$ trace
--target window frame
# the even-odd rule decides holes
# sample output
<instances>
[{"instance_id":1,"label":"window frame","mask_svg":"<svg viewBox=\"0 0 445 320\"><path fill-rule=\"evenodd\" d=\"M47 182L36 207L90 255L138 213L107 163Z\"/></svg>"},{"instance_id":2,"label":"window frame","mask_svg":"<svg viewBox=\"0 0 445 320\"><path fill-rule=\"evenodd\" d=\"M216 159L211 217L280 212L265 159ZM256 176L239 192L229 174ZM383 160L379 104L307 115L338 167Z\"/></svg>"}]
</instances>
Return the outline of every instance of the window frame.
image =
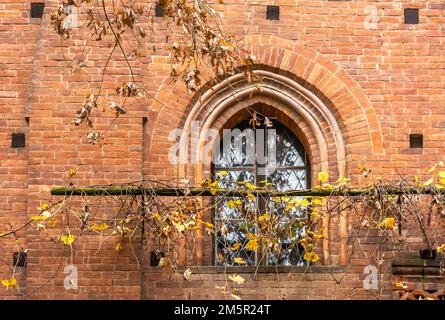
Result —
<instances>
[{"instance_id":1,"label":"window frame","mask_svg":"<svg viewBox=\"0 0 445 320\"><path fill-rule=\"evenodd\" d=\"M309 156L304 145L301 141L288 127L276 120L274 120L273 122L274 126L270 129L274 129L276 124L289 135L300 145L304 153L304 157L301 159L305 162L303 166L268 166L268 164L258 165L255 156L255 164L251 166L217 166L212 158L211 167L211 181L215 181L217 171L247 171L253 173L254 183L258 186L258 181L262 181L266 179L266 175L257 173L259 168L273 168L276 170L305 170L305 187L307 190L311 189L311 181L312 177L311 172L311 165ZM237 266L218 264L217 257L218 249L217 232L215 228L215 233L212 237L212 265L218 267L227 267L231 268ZM230 130L239 129L242 131L249 128L253 129L256 133L257 129L268 129L265 125L253 126L246 126L242 127L242 124L248 121L245 119L237 122ZM266 266L280 267L285 266L280 264L274 265L268 264L268 259L264 259L260 265L258 262L258 251L255 254L255 263L249 266L253 267ZM257 197L257 200L259 200L258 207L259 212L256 212L256 217L258 217L258 213L265 210L265 199ZM211 221L213 225L217 226L216 220L216 214L217 210L216 206L212 206L211 213ZM224 138L223 134L222 140L218 141L221 152L222 150L221 145ZM211 197L211 202L215 203L215 197ZM256 146L256 134L254 132L255 142L255 148ZM290 267L300 267L302 266L293 265Z\"/></svg>"}]
</instances>

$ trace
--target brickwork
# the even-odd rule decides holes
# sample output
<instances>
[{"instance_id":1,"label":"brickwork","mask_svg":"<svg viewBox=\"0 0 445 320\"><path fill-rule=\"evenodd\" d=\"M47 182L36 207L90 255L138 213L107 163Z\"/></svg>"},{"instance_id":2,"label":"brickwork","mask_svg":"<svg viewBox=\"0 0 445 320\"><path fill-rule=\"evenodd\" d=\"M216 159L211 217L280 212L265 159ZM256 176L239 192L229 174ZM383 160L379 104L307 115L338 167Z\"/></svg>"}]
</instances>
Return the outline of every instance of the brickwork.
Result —
<instances>
[{"instance_id":1,"label":"brickwork","mask_svg":"<svg viewBox=\"0 0 445 320\"><path fill-rule=\"evenodd\" d=\"M56 1L46 1L43 19L30 19L30 1L0 0L0 204L0 225L24 223L49 196L49 187L62 185L66 170L73 167L79 172L74 182L80 186L131 181L147 178L186 177L193 181L210 175L205 163L202 172L193 166L176 166L169 163L168 152L172 144L167 139L171 130L184 127L187 121L214 119L207 124L220 130L242 114L243 108L254 105L287 125L303 142L310 155L313 172L327 169L334 178L340 175L358 176L359 165L364 164L376 175L389 178L398 174L421 175L432 165L444 159L445 143L445 7L441 1L312 1L278 0L273 3L280 6L280 20L266 20L266 7L271 1L226 1L215 4L225 30L238 36L247 33L242 44L262 61L257 70L271 73L269 93L248 95L239 103L231 103L223 91L212 94L205 103L187 92L181 82L171 83L168 44L172 42L165 19L153 18L155 33L149 40L158 50L148 59L134 61L134 74L153 98L141 105L136 102L119 122L118 131L111 130L104 146L87 145L85 130L71 126L73 115L92 88L99 85L108 50L106 44L95 43L89 48L87 65L81 72L72 74L62 56L70 58L83 47L81 36L75 29L72 40L61 42L49 25L49 14L55 7ZM117 259L112 245L95 255L98 241L94 236L83 236L75 245L76 253L72 262L65 251L31 230L18 245L12 238L0 243L0 256L12 264L12 253L21 246L30 250L27 268L18 268L17 277L21 290L33 298L96 299L224 298L215 291L215 286L224 286L226 276L209 267L194 272L191 281L183 281L181 273L174 275L149 266L149 244L135 248L141 258L139 266L128 246ZM239 272L248 280L239 291L243 297L255 299L292 299L345 298L353 288L358 288L352 298L373 298L363 290L363 268L368 260L358 254L339 288L331 276L320 269L307 274L300 272L263 272L253 281L253 273ZM338 223L330 226L331 242L328 262L338 269L334 275L340 277L345 271L341 265L341 251L351 247L341 235ZM121 55L117 53L104 82L104 90L111 93L116 86L130 77ZM79 290L67 292L63 286L63 266L71 262L79 267ZM408 25L403 22L403 8L420 8L420 24ZM393 299L389 256L383 276L384 298ZM26 148L11 148L11 133L26 133ZM409 134L424 134L424 149L409 149ZM103 129L113 125L113 113L95 119L96 128ZM370 16L368 6L375 6L378 19L376 30L364 27ZM0 298L22 298L18 295L0 288ZM210 258L209 239L203 238L204 257ZM0 278L9 272L8 266L3 261L0 265ZM283 92L292 97L292 103L282 100ZM362 177L352 181L358 185L363 183ZM56 277L40 288L54 273ZM206 87L198 96L209 93ZM305 118L304 108L312 116Z\"/></svg>"}]
</instances>

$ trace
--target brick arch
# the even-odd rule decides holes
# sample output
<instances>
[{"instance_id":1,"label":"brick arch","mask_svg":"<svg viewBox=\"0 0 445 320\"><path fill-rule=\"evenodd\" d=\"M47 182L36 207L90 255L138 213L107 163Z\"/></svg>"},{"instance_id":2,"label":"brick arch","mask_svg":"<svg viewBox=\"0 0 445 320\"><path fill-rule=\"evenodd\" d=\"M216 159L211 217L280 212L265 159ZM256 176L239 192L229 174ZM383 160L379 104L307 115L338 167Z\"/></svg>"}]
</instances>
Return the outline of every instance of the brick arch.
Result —
<instances>
[{"instance_id":1,"label":"brick arch","mask_svg":"<svg viewBox=\"0 0 445 320\"><path fill-rule=\"evenodd\" d=\"M336 158L340 169L339 175L345 173L346 162L355 161L360 161L361 155L371 154L378 155L384 154L381 132L374 109L358 84L341 68L322 54L312 49L298 45L293 41L287 40L272 36L251 35L245 38L247 48L258 57L262 64L257 66L255 72L268 76L274 81L273 87L264 89L271 95L271 90L279 93L286 86L288 98L295 99L299 95L300 101L316 119L324 119L322 123L330 128L330 132L334 137L335 143L328 142L329 151L335 147L339 153ZM164 86L157 94L153 110L156 117L152 126L150 146L150 154L154 151L158 153L165 141L168 129L180 127L186 129L190 122L201 117L196 114L208 112L204 110L206 106L211 109L212 101L226 94L226 107L235 105L233 88L244 84L242 74L237 74L211 87L209 86L193 97L188 94L183 84L179 82L173 86ZM184 167L179 166L176 170L179 177L185 174ZM250 88L250 94L257 94L254 89ZM181 138L182 144L186 140ZM339 143L344 145L338 148Z\"/></svg>"},{"instance_id":2,"label":"brick arch","mask_svg":"<svg viewBox=\"0 0 445 320\"><path fill-rule=\"evenodd\" d=\"M226 128L230 128L238 121L246 118L247 112L243 112L248 108L257 111L266 116L275 118L289 129L303 144L309 156L312 172L328 171L334 176L338 175L338 161L334 148L329 149L329 145L335 144L335 140L333 134L329 129L330 128L321 118L319 122L324 124L320 126L295 110L290 106L272 96L264 95L256 95L242 100L228 108L222 108L219 113L214 115L214 122L201 114L202 115L196 119L202 122L200 141L201 141L201 146L197 151L196 157L199 158L204 150L201 148L206 141L205 135L208 129L213 129L219 132ZM210 163L203 161L200 168L192 175L196 177L196 183L210 175ZM184 168L179 172L183 172L186 176ZM187 172L194 171L191 167ZM315 178L314 173L311 177Z\"/></svg>"},{"instance_id":3,"label":"brick arch","mask_svg":"<svg viewBox=\"0 0 445 320\"><path fill-rule=\"evenodd\" d=\"M269 105L271 109L275 109L289 116L293 120L290 126L304 124L308 136L313 136L311 147L311 154L317 154L319 159L318 168L322 171L327 171L331 168L337 168L332 176L345 176L346 167L346 148L341 129L332 112L312 93L294 81L279 74L264 70L258 69L253 71L262 78L261 89L248 82L242 74L235 75L209 89L193 106L188 112L184 125L184 129L179 142L179 154L180 158L179 175L186 176L187 170L186 164L190 158L189 144L193 122L198 122L202 124L197 135L199 136L199 147L195 149L195 159L203 159L207 157L204 153L209 130L213 129L220 130L222 121L242 109L258 103ZM202 172L202 163L199 168L196 172ZM200 174L195 175L196 179L202 179Z\"/></svg>"}]
</instances>

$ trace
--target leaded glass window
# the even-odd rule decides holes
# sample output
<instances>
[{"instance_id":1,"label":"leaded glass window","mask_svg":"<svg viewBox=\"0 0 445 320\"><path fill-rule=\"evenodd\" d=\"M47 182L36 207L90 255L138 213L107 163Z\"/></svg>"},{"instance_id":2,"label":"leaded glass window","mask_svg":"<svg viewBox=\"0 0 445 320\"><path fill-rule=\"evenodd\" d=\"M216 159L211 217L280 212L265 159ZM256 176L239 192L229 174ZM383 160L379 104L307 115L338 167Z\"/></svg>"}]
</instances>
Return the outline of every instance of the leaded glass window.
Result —
<instances>
[{"instance_id":1,"label":"leaded glass window","mask_svg":"<svg viewBox=\"0 0 445 320\"><path fill-rule=\"evenodd\" d=\"M247 265L304 265L303 251L298 242L304 231L302 222L306 217L306 213L299 210L285 210L288 202L297 198L283 200L261 197L257 197L240 209L230 205L237 201L236 197L219 198L215 206L214 215L215 231L215 264L230 266L237 264L233 261L238 257L242 258ZM253 127L248 121L243 121L230 130L225 130L221 143L215 154L213 164L213 177L218 177L218 187L232 189L242 184L250 183L259 186L267 184L280 191L310 189L310 169L307 155L302 144L291 131L276 121L272 121L272 126L267 127L262 125ZM277 236L276 245L280 248L260 248L254 251L248 250L246 245L257 232L258 225L255 219L271 212L278 216L277 226L280 230Z\"/></svg>"}]
</instances>

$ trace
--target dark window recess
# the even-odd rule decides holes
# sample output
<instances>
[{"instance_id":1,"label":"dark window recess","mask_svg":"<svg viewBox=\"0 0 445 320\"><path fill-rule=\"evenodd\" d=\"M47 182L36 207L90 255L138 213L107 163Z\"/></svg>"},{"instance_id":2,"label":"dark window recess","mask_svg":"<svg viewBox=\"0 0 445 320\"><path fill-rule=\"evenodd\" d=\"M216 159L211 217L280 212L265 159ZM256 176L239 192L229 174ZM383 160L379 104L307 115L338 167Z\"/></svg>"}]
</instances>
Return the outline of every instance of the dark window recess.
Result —
<instances>
[{"instance_id":1,"label":"dark window recess","mask_svg":"<svg viewBox=\"0 0 445 320\"><path fill-rule=\"evenodd\" d=\"M404 10L404 18L405 24L419 24L419 9L413 8L407 8L405 9Z\"/></svg>"},{"instance_id":2,"label":"dark window recess","mask_svg":"<svg viewBox=\"0 0 445 320\"><path fill-rule=\"evenodd\" d=\"M409 139L410 137L410 148L423 148L423 135L421 134L410 134Z\"/></svg>"},{"instance_id":3,"label":"dark window recess","mask_svg":"<svg viewBox=\"0 0 445 320\"><path fill-rule=\"evenodd\" d=\"M278 6L274 6L271 5L267 6L267 11L266 16L267 20L279 20L280 18L280 7Z\"/></svg>"},{"instance_id":4,"label":"dark window recess","mask_svg":"<svg viewBox=\"0 0 445 320\"><path fill-rule=\"evenodd\" d=\"M163 17L164 15L164 10L163 1L161 0L162 1L158 1L155 8L155 16L158 17Z\"/></svg>"},{"instance_id":5,"label":"dark window recess","mask_svg":"<svg viewBox=\"0 0 445 320\"><path fill-rule=\"evenodd\" d=\"M159 266L161 259L161 258L165 258L165 252L162 252L158 250L154 251L152 251L150 255L150 266L155 267Z\"/></svg>"},{"instance_id":6,"label":"dark window recess","mask_svg":"<svg viewBox=\"0 0 445 320\"><path fill-rule=\"evenodd\" d=\"M12 133L12 142L11 147L14 148L24 148L25 146L25 134L23 133Z\"/></svg>"},{"instance_id":7,"label":"dark window recess","mask_svg":"<svg viewBox=\"0 0 445 320\"><path fill-rule=\"evenodd\" d=\"M31 18L41 18L43 17L44 7L44 3L31 3Z\"/></svg>"},{"instance_id":8,"label":"dark window recess","mask_svg":"<svg viewBox=\"0 0 445 320\"><path fill-rule=\"evenodd\" d=\"M27 263L27 253L23 252L14 252L13 255L13 266L16 267L26 267Z\"/></svg>"}]
</instances>

